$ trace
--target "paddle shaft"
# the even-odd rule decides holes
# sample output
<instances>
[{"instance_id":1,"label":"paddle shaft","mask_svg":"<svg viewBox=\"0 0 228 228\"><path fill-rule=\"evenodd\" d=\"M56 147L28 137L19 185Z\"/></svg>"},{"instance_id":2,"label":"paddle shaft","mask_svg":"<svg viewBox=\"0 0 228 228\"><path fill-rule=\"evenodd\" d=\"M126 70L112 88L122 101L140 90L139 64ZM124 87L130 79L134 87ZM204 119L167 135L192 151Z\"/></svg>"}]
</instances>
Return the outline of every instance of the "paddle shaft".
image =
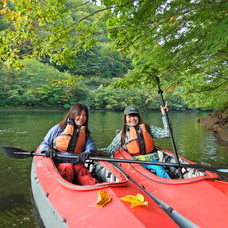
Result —
<instances>
[{"instance_id":1,"label":"paddle shaft","mask_svg":"<svg viewBox=\"0 0 228 228\"><path fill-rule=\"evenodd\" d=\"M147 161L130 160L126 159L116 159L112 158L94 157L90 157L88 158L89 160L98 161L117 162L122 163L129 163L142 164L155 165L172 166L178 166L178 164L174 163L155 162ZM77 160L78 158L77 154L73 155L65 155L60 152L56 152L54 157L52 158L56 160L67 159ZM16 151L12 154L17 155L27 156L26 155L29 157L36 156L46 156L45 153L26 152L18 152Z\"/></svg>"},{"instance_id":2,"label":"paddle shaft","mask_svg":"<svg viewBox=\"0 0 228 228\"><path fill-rule=\"evenodd\" d=\"M218 168L200 165L201 164L182 164L161 162L143 161L134 160L120 159L109 158L95 157L89 157L88 159L96 161L119 162L117 163L129 163L142 164L157 165L173 167L177 167L192 168L202 170L206 170L224 172L228 172L227 168L218 167ZM21 159L36 156L45 156L49 157L44 153L36 153L32 151L30 152L24 150L19 148L7 147L3 146L5 147L0 147L3 151L5 151L7 155L13 158L17 158ZM77 154L67 155L60 152L56 152L53 156L52 158L57 160L66 159L70 159L74 160L78 162L79 161L78 156Z\"/></svg>"},{"instance_id":3,"label":"paddle shaft","mask_svg":"<svg viewBox=\"0 0 228 228\"><path fill-rule=\"evenodd\" d=\"M144 161L133 160L123 159L106 158L100 157L90 157L87 159L95 161L105 161L110 162L127 163L141 164L154 165L171 166L179 166L179 164L173 163L158 162ZM57 152L53 158L54 159L56 160L67 159L77 160L78 158L77 154L73 155L65 155L60 152ZM35 156L46 156L45 153L24 152L16 152L15 150L14 154L17 155L28 155L28 157Z\"/></svg>"},{"instance_id":4,"label":"paddle shaft","mask_svg":"<svg viewBox=\"0 0 228 228\"><path fill-rule=\"evenodd\" d=\"M197 164L185 164L171 163L161 162L143 161L136 160L120 159L111 158L95 157L90 157L88 158L89 160L98 161L117 162L118 163L130 163L139 164L156 165L172 167L176 167L193 168L203 170L208 170L215 171L218 169L224 169L222 168L216 168L212 167L204 166ZM60 153L56 153L56 157L53 159L57 158L56 159L60 158L77 159L77 155L62 155L61 152ZM37 154L36 152L35 154Z\"/></svg>"},{"instance_id":5,"label":"paddle shaft","mask_svg":"<svg viewBox=\"0 0 228 228\"><path fill-rule=\"evenodd\" d=\"M90 157L87 159L95 161L105 161L110 162L127 163L141 164L154 165L159 165L163 166L176 167L181 165L176 163L155 162L149 161L132 160L124 159L122 159L106 158L100 157ZM65 155L60 152L56 152L54 157L52 158L56 160L67 159L77 160L78 158L77 154L73 155ZM16 151L12 154L18 155L29 156L27 157L36 156L46 156L45 153L26 152L18 152ZM187 167L196 168L194 167L203 168L199 165L195 164L181 164L183 167Z\"/></svg>"},{"instance_id":6,"label":"paddle shaft","mask_svg":"<svg viewBox=\"0 0 228 228\"><path fill-rule=\"evenodd\" d=\"M172 145L175 157L175 162L180 165L179 166L179 168L180 166L179 171L182 179L183 177L183 175L181 170L179 158L175 142L174 138L173 133L169 119L167 111L164 109L165 116L168 127L168 129ZM160 80L156 75L156 79L158 88L158 93L160 94L162 102L163 107L165 107L165 102L163 96L163 91L161 89L160 84Z\"/></svg>"}]
</instances>

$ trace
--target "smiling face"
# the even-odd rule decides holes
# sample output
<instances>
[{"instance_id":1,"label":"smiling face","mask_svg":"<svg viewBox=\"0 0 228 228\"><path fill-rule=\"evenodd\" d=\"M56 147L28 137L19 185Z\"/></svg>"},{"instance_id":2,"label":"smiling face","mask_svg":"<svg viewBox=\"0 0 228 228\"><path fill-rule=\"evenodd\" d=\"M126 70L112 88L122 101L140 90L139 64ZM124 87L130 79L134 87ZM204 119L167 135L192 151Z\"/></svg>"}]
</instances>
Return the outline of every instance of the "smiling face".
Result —
<instances>
[{"instance_id":1,"label":"smiling face","mask_svg":"<svg viewBox=\"0 0 228 228\"><path fill-rule=\"evenodd\" d=\"M137 126L139 123L139 116L136 114L128 114L130 115L126 115L125 120L126 120L126 124L130 126Z\"/></svg>"},{"instance_id":2,"label":"smiling face","mask_svg":"<svg viewBox=\"0 0 228 228\"><path fill-rule=\"evenodd\" d=\"M82 110L82 111L78 113L75 117L75 123L77 126L81 126L84 125L87 120L87 116L85 110Z\"/></svg>"}]
</instances>

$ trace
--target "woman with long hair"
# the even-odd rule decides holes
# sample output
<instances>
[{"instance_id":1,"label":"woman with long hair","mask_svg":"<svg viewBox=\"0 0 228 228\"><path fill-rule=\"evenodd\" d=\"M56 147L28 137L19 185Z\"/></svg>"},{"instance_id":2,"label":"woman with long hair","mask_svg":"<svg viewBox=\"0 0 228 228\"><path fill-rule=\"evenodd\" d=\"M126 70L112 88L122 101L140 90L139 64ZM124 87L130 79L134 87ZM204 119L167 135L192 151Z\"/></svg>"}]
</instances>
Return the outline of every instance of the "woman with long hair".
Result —
<instances>
[{"instance_id":1,"label":"woman with long hair","mask_svg":"<svg viewBox=\"0 0 228 228\"><path fill-rule=\"evenodd\" d=\"M40 145L40 150L45 153L50 154L54 153L55 151L64 153L66 155L73 153L77 153L79 157L79 162L72 162L72 160L63 160L59 162L56 162L56 166L63 178L73 183L77 183L83 185L92 185L97 183L97 180L94 178L92 176L86 168L83 163L88 158L90 153L97 150L92 139L89 132L88 127L89 116L88 109L85 104L74 104L61 122L50 129L45 137L43 142Z\"/></svg>"},{"instance_id":2,"label":"woman with long hair","mask_svg":"<svg viewBox=\"0 0 228 228\"><path fill-rule=\"evenodd\" d=\"M137 160L152 161L156 162L159 158L156 149L155 144L153 138L164 138L169 137L168 127L165 120L164 111L168 107L161 107L162 116L162 120L165 128L154 127L156 126L149 125L142 120L140 115L138 109L132 106L128 106L124 111L123 122L122 130L117 134L110 145L106 148L99 149L105 153L111 155L118 151L118 149L122 148L130 154ZM142 165L153 172L155 171L158 176L165 178L170 178L170 177L162 166L154 165Z\"/></svg>"}]
</instances>

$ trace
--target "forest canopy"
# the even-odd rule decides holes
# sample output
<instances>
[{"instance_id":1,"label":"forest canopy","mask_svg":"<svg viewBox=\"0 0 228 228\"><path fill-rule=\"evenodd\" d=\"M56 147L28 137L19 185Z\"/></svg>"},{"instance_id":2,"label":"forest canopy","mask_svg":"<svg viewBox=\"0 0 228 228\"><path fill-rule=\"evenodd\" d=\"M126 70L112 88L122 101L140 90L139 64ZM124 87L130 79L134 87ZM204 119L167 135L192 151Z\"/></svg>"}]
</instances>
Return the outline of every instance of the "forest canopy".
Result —
<instances>
[{"instance_id":1,"label":"forest canopy","mask_svg":"<svg viewBox=\"0 0 228 228\"><path fill-rule=\"evenodd\" d=\"M182 97L189 107L199 107L219 109L228 108L227 44L228 40L228 1L216 0L191 0L187 1L175 0L157 0L153 1L143 0L106 0L102 1L46 0L2 0L0 7L0 62L6 66L20 69L23 65L23 59L28 57L52 64L61 71L68 70L75 77L80 76L83 62L89 61L93 65L93 57L79 63L77 55L86 56L84 53L98 48L100 54L110 56L114 50L122 56L114 59L124 63L125 69L121 72L115 73L110 77L110 81L114 81L115 89L134 87L145 93L149 90L155 90L155 76L159 77L167 96L171 93ZM107 71L105 76L100 73L100 67L92 71L87 72L87 78L98 77L107 78ZM111 80L113 76L118 80Z\"/></svg>"}]
</instances>

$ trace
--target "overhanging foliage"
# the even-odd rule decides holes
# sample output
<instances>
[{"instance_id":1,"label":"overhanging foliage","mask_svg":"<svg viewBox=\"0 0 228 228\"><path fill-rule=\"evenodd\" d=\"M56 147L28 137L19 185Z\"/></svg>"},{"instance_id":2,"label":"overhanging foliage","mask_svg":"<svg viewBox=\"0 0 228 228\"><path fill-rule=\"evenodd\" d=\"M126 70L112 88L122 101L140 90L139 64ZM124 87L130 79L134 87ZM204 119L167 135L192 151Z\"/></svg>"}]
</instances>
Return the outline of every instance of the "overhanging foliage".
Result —
<instances>
[{"instance_id":1,"label":"overhanging foliage","mask_svg":"<svg viewBox=\"0 0 228 228\"><path fill-rule=\"evenodd\" d=\"M1 36L0 41L0 56L1 62L8 66L21 67L21 59L25 56L41 59L48 58L57 64L75 65L75 56L84 49L88 49L97 44L111 45L115 49L132 60L133 67L124 78L119 81L118 86L133 86L141 88L153 88L155 84L153 78L158 76L168 92L176 88L181 91L183 96L190 105L210 108L223 109L228 107L227 76L227 63L228 19L227 15L228 1L224 0L191 0L187 1L175 0L102 0L100 5L93 4L97 1L51 0L2 0L0 12L1 16L0 21ZM106 38L107 33L112 43Z\"/></svg>"}]
</instances>

